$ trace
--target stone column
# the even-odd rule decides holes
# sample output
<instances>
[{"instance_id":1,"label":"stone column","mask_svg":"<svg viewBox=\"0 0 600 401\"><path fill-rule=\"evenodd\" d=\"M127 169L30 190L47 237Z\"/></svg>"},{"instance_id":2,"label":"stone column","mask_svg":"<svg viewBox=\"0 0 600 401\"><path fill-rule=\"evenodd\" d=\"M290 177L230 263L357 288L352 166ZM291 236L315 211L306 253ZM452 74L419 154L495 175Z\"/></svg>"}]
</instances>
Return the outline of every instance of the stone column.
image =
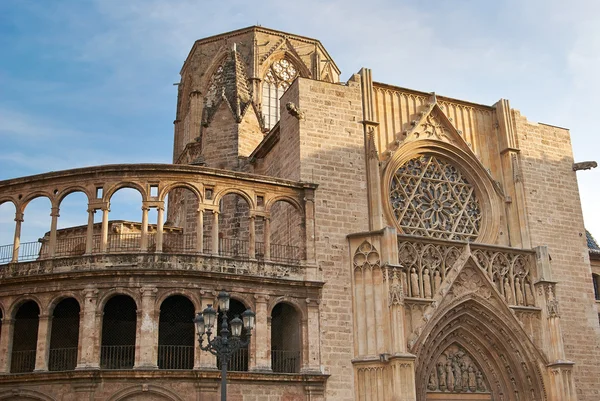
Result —
<instances>
[{"instance_id":1,"label":"stone column","mask_svg":"<svg viewBox=\"0 0 600 401\"><path fill-rule=\"evenodd\" d=\"M256 216L254 215L250 215L249 218L249 244L248 249L249 257L253 260L256 256L256 239L255 222Z\"/></svg>"},{"instance_id":2,"label":"stone column","mask_svg":"<svg viewBox=\"0 0 600 401\"><path fill-rule=\"evenodd\" d=\"M203 246L204 236L204 210L200 207L197 212L196 236L196 250L199 254L204 252Z\"/></svg>"},{"instance_id":3,"label":"stone column","mask_svg":"<svg viewBox=\"0 0 600 401\"><path fill-rule=\"evenodd\" d=\"M106 205L102 206L101 210L102 210L103 214L102 219L102 228L101 247L100 251L104 254L107 250L108 238L108 228L109 210L110 206L108 202Z\"/></svg>"},{"instance_id":4,"label":"stone column","mask_svg":"<svg viewBox=\"0 0 600 401\"><path fill-rule=\"evenodd\" d=\"M219 253L219 222L218 220L219 212L215 210L213 210L212 235L212 251L213 255L218 255Z\"/></svg>"},{"instance_id":5,"label":"stone column","mask_svg":"<svg viewBox=\"0 0 600 401\"><path fill-rule=\"evenodd\" d=\"M76 369L99 369L100 365L100 352L99 354L100 347L101 325L98 324L98 320L102 318L102 313L97 313L98 290L92 287L88 287L81 291L84 296L84 302L81 308L80 316L79 339L79 348L78 363Z\"/></svg>"},{"instance_id":6,"label":"stone column","mask_svg":"<svg viewBox=\"0 0 600 401\"><path fill-rule=\"evenodd\" d=\"M268 313L268 306L267 304L270 297L268 295L260 294L254 295L255 303L255 311L256 315L255 322L255 327L253 335L253 343L254 353L253 363L249 370L256 371L271 371L271 346L270 317Z\"/></svg>"},{"instance_id":7,"label":"stone column","mask_svg":"<svg viewBox=\"0 0 600 401\"><path fill-rule=\"evenodd\" d=\"M315 231L315 213L314 194L314 190L310 189L305 189L305 235L306 259L307 263L316 264L316 254Z\"/></svg>"},{"instance_id":8,"label":"stone column","mask_svg":"<svg viewBox=\"0 0 600 401\"><path fill-rule=\"evenodd\" d=\"M86 211L88 211L88 220L86 236L86 255L88 255L92 254L93 250L93 237L94 219L95 209L91 208L90 208Z\"/></svg>"},{"instance_id":9,"label":"stone column","mask_svg":"<svg viewBox=\"0 0 600 401\"><path fill-rule=\"evenodd\" d=\"M2 318L2 324L0 336L0 374L6 373L10 372L13 338L14 324L14 320L7 317Z\"/></svg>"},{"instance_id":10,"label":"stone column","mask_svg":"<svg viewBox=\"0 0 600 401\"><path fill-rule=\"evenodd\" d=\"M306 298L307 310L306 335L302 340L303 355L307 355L307 357L302 356L303 364L301 370L303 373L307 373L311 372L316 373L321 373L320 344L320 334L319 311L319 301L316 299Z\"/></svg>"},{"instance_id":11,"label":"stone column","mask_svg":"<svg viewBox=\"0 0 600 401\"><path fill-rule=\"evenodd\" d=\"M49 257L54 257L56 252L57 240L57 226L59 214L59 207L52 207L50 217L51 215L50 241L49 239Z\"/></svg>"},{"instance_id":12,"label":"stone column","mask_svg":"<svg viewBox=\"0 0 600 401\"><path fill-rule=\"evenodd\" d=\"M142 209L142 214L141 231L140 250L144 252L147 251L148 245L148 213L149 209L150 208L143 204Z\"/></svg>"},{"instance_id":13,"label":"stone column","mask_svg":"<svg viewBox=\"0 0 600 401\"><path fill-rule=\"evenodd\" d=\"M20 245L21 226L24 219L24 214L21 212L16 212L15 219L16 224L15 225L15 229L13 245L13 251L12 262L18 262L18 257Z\"/></svg>"},{"instance_id":14,"label":"stone column","mask_svg":"<svg viewBox=\"0 0 600 401\"><path fill-rule=\"evenodd\" d=\"M39 315L38 335L36 353L35 372L41 372L48 371L48 361L50 342L51 326L52 316L48 315Z\"/></svg>"},{"instance_id":15,"label":"stone column","mask_svg":"<svg viewBox=\"0 0 600 401\"><path fill-rule=\"evenodd\" d=\"M270 252L270 216L265 216L264 219L264 235L263 233L264 241L264 259L268 261L269 261L271 257Z\"/></svg>"},{"instance_id":16,"label":"stone column","mask_svg":"<svg viewBox=\"0 0 600 401\"><path fill-rule=\"evenodd\" d=\"M197 341L198 336L196 331L195 334L195 357L194 368L195 370L202 369L206 369L217 370L216 357L207 351L203 351L201 350ZM210 305L215 306L215 297L213 292L201 291L201 310L195 312L198 313L202 313L203 309ZM215 319L215 324L212 329L213 335L217 333L216 332L218 325L218 319ZM203 345L206 345L206 341L204 341Z\"/></svg>"},{"instance_id":17,"label":"stone column","mask_svg":"<svg viewBox=\"0 0 600 401\"><path fill-rule=\"evenodd\" d=\"M155 306L157 287L144 287L140 289L142 295L139 324L137 332L138 336L136 340L137 347L136 348L136 360L135 369L157 369L158 339L158 320Z\"/></svg>"},{"instance_id":18,"label":"stone column","mask_svg":"<svg viewBox=\"0 0 600 401\"><path fill-rule=\"evenodd\" d=\"M155 253L161 253L163 248L163 242L164 220L164 200L162 205L157 207L157 229L156 238Z\"/></svg>"}]
</instances>

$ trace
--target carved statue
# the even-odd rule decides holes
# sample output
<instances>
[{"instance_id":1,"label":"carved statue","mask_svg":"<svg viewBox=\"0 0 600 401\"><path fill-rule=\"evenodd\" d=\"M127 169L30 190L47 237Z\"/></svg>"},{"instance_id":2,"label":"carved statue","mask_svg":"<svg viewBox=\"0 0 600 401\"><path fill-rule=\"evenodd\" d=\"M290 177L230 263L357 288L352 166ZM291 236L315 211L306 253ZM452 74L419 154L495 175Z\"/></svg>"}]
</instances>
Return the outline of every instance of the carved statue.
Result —
<instances>
[{"instance_id":1,"label":"carved statue","mask_svg":"<svg viewBox=\"0 0 600 401\"><path fill-rule=\"evenodd\" d=\"M507 304L511 305L515 302L513 302L512 292L508 278L505 278L504 281L504 294Z\"/></svg>"},{"instance_id":2,"label":"carved statue","mask_svg":"<svg viewBox=\"0 0 600 401\"><path fill-rule=\"evenodd\" d=\"M452 369L451 361L447 359L446 366L446 386L447 390L451 392L454 391L454 375Z\"/></svg>"},{"instance_id":3,"label":"carved statue","mask_svg":"<svg viewBox=\"0 0 600 401\"><path fill-rule=\"evenodd\" d=\"M535 306L535 301L532 289L531 290L531 285L525 281L524 285L525 289L525 293L526 303L527 306Z\"/></svg>"},{"instance_id":4,"label":"carved statue","mask_svg":"<svg viewBox=\"0 0 600 401\"><path fill-rule=\"evenodd\" d=\"M462 390L464 391L468 391L469 387L468 367L468 365L466 361L462 361L461 365L462 375L461 374L462 380Z\"/></svg>"},{"instance_id":5,"label":"carved statue","mask_svg":"<svg viewBox=\"0 0 600 401\"><path fill-rule=\"evenodd\" d=\"M446 387L446 374L444 365L440 362L438 362L437 367L438 378L439 388L441 391L445 391Z\"/></svg>"},{"instance_id":6,"label":"carved statue","mask_svg":"<svg viewBox=\"0 0 600 401\"><path fill-rule=\"evenodd\" d=\"M488 391L487 390L486 385L485 385L481 371L477 371L476 376L476 383L477 391L484 392Z\"/></svg>"},{"instance_id":7,"label":"carved statue","mask_svg":"<svg viewBox=\"0 0 600 401\"><path fill-rule=\"evenodd\" d=\"M474 392L475 392L477 388L476 379L475 368L474 370L473 366L469 366L468 371L468 385L469 391Z\"/></svg>"},{"instance_id":8,"label":"carved statue","mask_svg":"<svg viewBox=\"0 0 600 401\"><path fill-rule=\"evenodd\" d=\"M515 281L515 285L516 299L517 305L524 305L524 298L523 293L521 287L521 282L519 277L516 277Z\"/></svg>"},{"instance_id":9,"label":"carved statue","mask_svg":"<svg viewBox=\"0 0 600 401\"><path fill-rule=\"evenodd\" d=\"M452 358L452 368L455 381L454 382L454 390L460 392L462 389L462 372L459 358L456 354Z\"/></svg>"},{"instance_id":10,"label":"carved statue","mask_svg":"<svg viewBox=\"0 0 600 401\"><path fill-rule=\"evenodd\" d=\"M423 272L424 297L427 298L431 298L432 296L431 282L430 279L429 271L426 267Z\"/></svg>"},{"instance_id":11,"label":"carved statue","mask_svg":"<svg viewBox=\"0 0 600 401\"><path fill-rule=\"evenodd\" d=\"M434 372L432 372L429 377L428 385L428 389L432 391L434 391L438 389L438 385L437 380L435 376L436 376Z\"/></svg>"},{"instance_id":12,"label":"carved statue","mask_svg":"<svg viewBox=\"0 0 600 401\"><path fill-rule=\"evenodd\" d=\"M434 291L438 291L441 286L441 278L440 274L438 270L435 270L433 280L434 278Z\"/></svg>"},{"instance_id":13,"label":"carved statue","mask_svg":"<svg viewBox=\"0 0 600 401\"><path fill-rule=\"evenodd\" d=\"M413 269L412 267L410 277L411 275L411 280L412 296L415 297L420 297L420 292L418 278L418 277L414 267Z\"/></svg>"}]
</instances>

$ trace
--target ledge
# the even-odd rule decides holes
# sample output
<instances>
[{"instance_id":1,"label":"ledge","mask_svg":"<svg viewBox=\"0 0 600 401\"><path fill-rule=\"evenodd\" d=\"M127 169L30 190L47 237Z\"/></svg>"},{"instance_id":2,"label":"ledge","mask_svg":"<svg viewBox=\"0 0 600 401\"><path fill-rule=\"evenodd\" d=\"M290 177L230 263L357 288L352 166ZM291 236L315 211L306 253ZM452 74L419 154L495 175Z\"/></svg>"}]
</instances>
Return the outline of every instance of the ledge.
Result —
<instances>
[{"instance_id":1,"label":"ledge","mask_svg":"<svg viewBox=\"0 0 600 401\"><path fill-rule=\"evenodd\" d=\"M189 254L122 253L121 253L58 258L35 261L11 263L0 266L0 280L6 283L25 279L30 283L36 276L41 280L46 280L48 275L52 275L54 279L63 277L98 275L113 275L124 274L131 275L139 272L145 275L153 274L160 275L197 275L201 273L205 276L222 276L227 275L229 279L236 278L240 280L253 281L259 279L263 282L271 280L276 283L284 279L287 285L293 285L322 287L323 282L310 280L311 277L316 277L317 266L305 264L287 264L283 262L231 258L222 256Z\"/></svg>"}]
</instances>

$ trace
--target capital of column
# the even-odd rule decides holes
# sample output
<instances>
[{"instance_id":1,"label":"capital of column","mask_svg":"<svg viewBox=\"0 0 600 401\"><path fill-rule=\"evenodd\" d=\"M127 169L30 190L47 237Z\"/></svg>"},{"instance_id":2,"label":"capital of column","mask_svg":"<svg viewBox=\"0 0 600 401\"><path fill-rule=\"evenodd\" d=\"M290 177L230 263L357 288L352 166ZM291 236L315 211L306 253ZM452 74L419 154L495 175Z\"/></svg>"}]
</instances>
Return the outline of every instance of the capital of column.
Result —
<instances>
[{"instance_id":1,"label":"capital of column","mask_svg":"<svg viewBox=\"0 0 600 401\"><path fill-rule=\"evenodd\" d=\"M150 209L150 207L145 205L142 205L141 209L144 211L149 211Z\"/></svg>"},{"instance_id":2,"label":"capital of column","mask_svg":"<svg viewBox=\"0 0 600 401\"><path fill-rule=\"evenodd\" d=\"M311 307L318 307L320 304L320 300L312 298L306 298L306 302L307 306Z\"/></svg>"},{"instance_id":3,"label":"capital of column","mask_svg":"<svg viewBox=\"0 0 600 401\"><path fill-rule=\"evenodd\" d=\"M51 210L50 216L53 217L60 217L59 210L60 212L60 208L58 207L52 207Z\"/></svg>"},{"instance_id":4,"label":"capital of column","mask_svg":"<svg viewBox=\"0 0 600 401\"><path fill-rule=\"evenodd\" d=\"M8 317L5 317L1 319L0 320L4 326L13 325L15 321L16 320Z\"/></svg>"},{"instance_id":5,"label":"capital of column","mask_svg":"<svg viewBox=\"0 0 600 401\"><path fill-rule=\"evenodd\" d=\"M269 301L270 297L269 295L263 294L254 294L254 298L256 303L266 303Z\"/></svg>"},{"instance_id":6,"label":"capital of column","mask_svg":"<svg viewBox=\"0 0 600 401\"><path fill-rule=\"evenodd\" d=\"M19 222L23 222L24 220L24 213L22 212L16 212L14 221Z\"/></svg>"},{"instance_id":7,"label":"capital of column","mask_svg":"<svg viewBox=\"0 0 600 401\"><path fill-rule=\"evenodd\" d=\"M81 293L86 299L95 298L97 297L99 292L98 289L94 288L83 288L85 289L81 290Z\"/></svg>"},{"instance_id":8,"label":"capital of column","mask_svg":"<svg viewBox=\"0 0 600 401\"><path fill-rule=\"evenodd\" d=\"M48 320L52 318L52 315L46 314L41 314L38 316L39 320Z\"/></svg>"},{"instance_id":9,"label":"capital of column","mask_svg":"<svg viewBox=\"0 0 600 401\"><path fill-rule=\"evenodd\" d=\"M96 209L94 208L89 208L88 207L87 212L90 213L94 214L96 211Z\"/></svg>"},{"instance_id":10,"label":"capital of column","mask_svg":"<svg viewBox=\"0 0 600 401\"><path fill-rule=\"evenodd\" d=\"M156 287L143 287L139 290L143 297L155 297L157 292L158 291Z\"/></svg>"}]
</instances>

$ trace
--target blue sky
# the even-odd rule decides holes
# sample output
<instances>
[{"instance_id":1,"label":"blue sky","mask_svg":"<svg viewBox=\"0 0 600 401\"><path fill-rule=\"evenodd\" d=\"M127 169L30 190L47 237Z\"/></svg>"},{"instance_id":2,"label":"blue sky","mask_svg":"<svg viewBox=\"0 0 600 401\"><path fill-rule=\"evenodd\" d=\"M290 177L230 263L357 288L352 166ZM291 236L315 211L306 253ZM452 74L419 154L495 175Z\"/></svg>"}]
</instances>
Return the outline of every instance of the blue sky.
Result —
<instances>
[{"instance_id":1,"label":"blue sky","mask_svg":"<svg viewBox=\"0 0 600 401\"><path fill-rule=\"evenodd\" d=\"M172 84L179 81L179 70L195 39L256 24L320 39L341 69L343 81L362 67L369 67L378 81L486 104L505 98L531 120L570 128L576 161L599 159L600 140L595 125L600 89L600 2L576 0L480 1L368 1L324 1L308 0L300 2L277 1L105 0L4 0L0 2L0 114L0 180L54 170L111 163L170 162L177 90ZM578 173L587 229L600 238L600 214L596 203L600 198L600 168ZM42 203L33 206L25 225L41 218L37 232L32 225L26 231L24 240L33 240L49 227L48 211ZM12 213L0 205L0 244L12 242ZM63 215L61 223L85 224L85 212L72 218ZM139 219L137 210L126 215L111 214L111 218ZM135 204L135 194L123 193L121 203Z\"/></svg>"}]
</instances>

